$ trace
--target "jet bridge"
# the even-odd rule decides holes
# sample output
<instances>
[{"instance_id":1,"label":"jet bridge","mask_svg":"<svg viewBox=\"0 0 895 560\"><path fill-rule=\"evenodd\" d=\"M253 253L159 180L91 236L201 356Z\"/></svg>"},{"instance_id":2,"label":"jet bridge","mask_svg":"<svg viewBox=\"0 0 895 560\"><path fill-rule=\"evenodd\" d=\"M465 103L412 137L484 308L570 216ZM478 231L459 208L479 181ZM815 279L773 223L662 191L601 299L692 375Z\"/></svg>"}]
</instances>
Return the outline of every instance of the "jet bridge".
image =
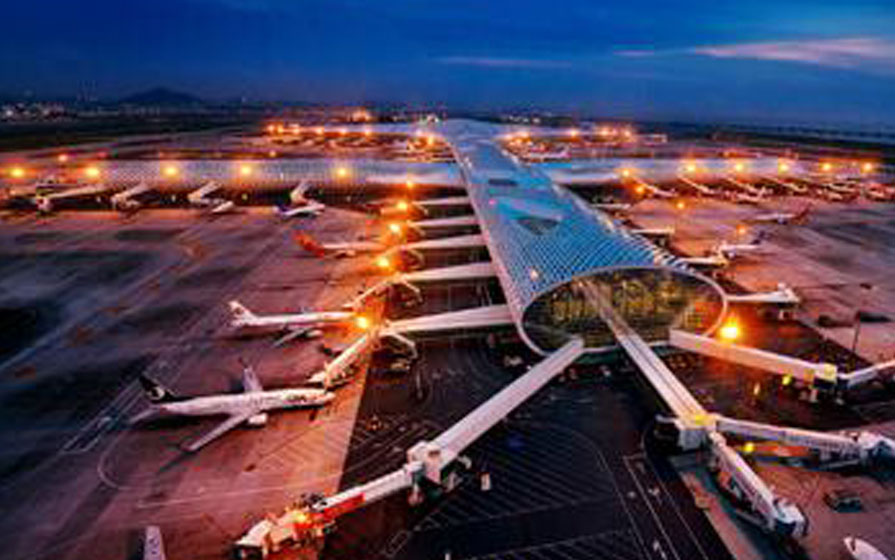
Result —
<instances>
[{"instance_id":1,"label":"jet bridge","mask_svg":"<svg viewBox=\"0 0 895 560\"><path fill-rule=\"evenodd\" d=\"M430 208L456 206L462 206L471 205L470 197L463 195L465 196L457 196L428 199L414 201L414 204L426 209Z\"/></svg>"},{"instance_id":2,"label":"jet bridge","mask_svg":"<svg viewBox=\"0 0 895 560\"><path fill-rule=\"evenodd\" d=\"M139 208L140 204L135 197L150 191L152 188L147 182L141 182L136 185L114 195L110 199L112 209L125 211L132 210Z\"/></svg>"},{"instance_id":3,"label":"jet bridge","mask_svg":"<svg viewBox=\"0 0 895 560\"><path fill-rule=\"evenodd\" d=\"M387 330L401 334L431 333L469 329L478 329L496 326L510 326L514 324L508 305L502 304L454 311L395 321L388 323Z\"/></svg>"},{"instance_id":4,"label":"jet bridge","mask_svg":"<svg viewBox=\"0 0 895 560\"><path fill-rule=\"evenodd\" d=\"M422 220L412 222L412 225L419 229L457 227L461 227L480 226L475 215L466 215L451 217Z\"/></svg>"},{"instance_id":5,"label":"jet bridge","mask_svg":"<svg viewBox=\"0 0 895 560\"><path fill-rule=\"evenodd\" d=\"M800 380L808 385L832 390L836 386L838 375L836 366L832 364L817 363L754 348L720 341L713 338L677 330L671 330L669 341L672 346L722 360L731 362Z\"/></svg>"},{"instance_id":6,"label":"jet bridge","mask_svg":"<svg viewBox=\"0 0 895 560\"><path fill-rule=\"evenodd\" d=\"M694 189L699 193L704 196L712 196L714 193L713 189L710 188L683 175L680 175L676 178L690 187Z\"/></svg>"}]
</instances>

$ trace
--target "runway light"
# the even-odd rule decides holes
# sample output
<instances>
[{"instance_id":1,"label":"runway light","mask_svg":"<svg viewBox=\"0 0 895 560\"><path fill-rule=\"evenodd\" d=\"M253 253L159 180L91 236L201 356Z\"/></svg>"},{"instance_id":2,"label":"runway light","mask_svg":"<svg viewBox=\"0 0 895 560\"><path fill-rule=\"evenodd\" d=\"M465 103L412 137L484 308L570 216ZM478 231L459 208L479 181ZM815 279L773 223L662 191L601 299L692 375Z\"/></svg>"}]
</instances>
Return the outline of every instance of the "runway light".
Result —
<instances>
[{"instance_id":1,"label":"runway light","mask_svg":"<svg viewBox=\"0 0 895 560\"><path fill-rule=\"evenodd\" d=\"M722 326L719 332L721 339L730 342L737 340L741 334L741 327L735 322L731 321Z\"/></svg>"},{"instance_id":2,"label":"runway light","mask_svg":"<svg viewBox=\"0 0 895 560\"><path fill-rule=\"evenodd\" d=\"M9 173L12 178L19 179L24 177L26 173L24 168L17 166L10 169Z\"/></svg>"},{"instance_id":3,"label":"runway light","mask_svg":"<svg viewBox=\"0 0 895 560\"><path fill-rule=\"evenodd\" d=\"M100 169L95 166L89 166L84 170L84 174L89 178L94 179L100 177Z\"/></svg>"},{"instance_id":4,"label":"runway light","mask_svg":"<svg viewBox=\"0 0 895 560\"><path fill-rule=\"evenodd\" d=\"M357 327L363 330L369 329L371 323L369 318L365 316L361 315L355 319L355 323Z\"/></svg>"},{"instance_id":5,"label":"runway light","mask_svg":"<svg viewBox=\"0 0 895 560\"><path fill-rule=\"evenodd\" d=\"M743 450L742 450L744 454L750 454L754 453L755 449L755 445L754 442L746 442L743 447Z\"/></svg>"},{"instance_id":6,"label":"runway light","mask_svg":"<svg viewBox=\"0 0 895 560\"><path fill-rule=\"evenodd\" d=\"M253 170L251 166L246 164L240 166L239 171L240 175L244 177L251 175Z\"/></svg>"},{"instance_id":7,"label":"runway light","mask_svg":"<svg viewBox=\"0 0 895 560\"><path fill-rule=\"evenodd\" d=\"M392 265L388 258L384 256L381 256L376 259L376 263L377 267L382 268L380 269L386 270L390 269Z\"/></svg>"},{"instance_id":8,"label":"runway light","mask_svg":"<svg viewBox=\"0 0 895 560\"><path fill-rule=\"evenodd\" d=\"M166 165L163 169L163 173L165 176L170 178L175 177L180 173L176 166L172 165Z\"/></svg>"}]
</instances>

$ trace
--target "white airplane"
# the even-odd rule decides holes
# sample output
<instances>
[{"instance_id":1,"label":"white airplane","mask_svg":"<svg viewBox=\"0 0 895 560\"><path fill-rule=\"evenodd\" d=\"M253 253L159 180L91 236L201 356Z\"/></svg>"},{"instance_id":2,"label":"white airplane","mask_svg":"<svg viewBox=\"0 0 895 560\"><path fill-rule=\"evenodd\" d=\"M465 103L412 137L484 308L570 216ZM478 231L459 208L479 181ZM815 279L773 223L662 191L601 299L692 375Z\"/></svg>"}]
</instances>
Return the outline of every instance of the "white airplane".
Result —
<instances>
[{"instance_id":1,"label":"white airplane","mask_svg":"<svg viewBox=\"0 0 895 560\"><path fill-rule=\"evenodd\" d=\"M810 204L805 206L802 210L796 213L788 212L775 212L757 215L747 219L748 222L757 223L774 223L784 225L803 222L807 217L811 209Z\"/></svg>"},{"instance_id":2,"label":"white airplane","mask_svg":"<svg viewBox=\"0 0 895 560\"><path fill-rule=\"evenodd\" d=\"M187 195L187 200L192 205L207 210L209 214L216 215L233 212L236 208L235 202L221 198L213 198L208 196L222 188L221 185L211 180L203 186Z\"/></svg>"},{"instance_id":3,"label":"white airplane","mask_svg":"<svg viewBox=\"0 0 895 560\"><path fill-rule=\"evenodd\" d=\"M729 243L725 241L721 241L715 248L715 253L722 256L727 259L733 259L748 254L757 254L765 252L767 246L762 244L764 237L760 232L750 243Z\"/></svg>"},{"instance_id":4,"label":"white airplane","mask_svg":"<svg viewBox=\"0 0 895 560\"><path fill-rule=\"evenodd\" d=\"M342 324L352 322L355 318L354 313L346 311L315 312L266 315L260 316L253 313L238 301L233 300L228 303L232 314L230 325L234 331L259 333L280 332L285 333L275 341L274 345L278 346L299 338L318 338L321 334L320 327L329 324Z\"/></svg>"},{"instance_id":5,"label":"white airplane","mask_svg":"<svg viewBox=\"0 0 895 560\"><path fill-rule=\"evenodd\" d=\"M143 544L143 560L166 560L167 558L164 548L163 538L159 526L146 526Z\"/></svg>"},{"instance_id":6,"label":"white airplane","mask_svg":"<svg viewBox=\"0 0 895 560\"><path fill-rule=\"evenodd\" d=\"M309 201L303 205L290 207L278 205L274 207L276 213L280 216L285 219L296 217L315 217L320 215L325 209L325 205L315 201Z\"/></svg>"},{"instance_id":7,"label":"white airplane","mask_svg":"<svg viewBox=\"0 0 895 560\"><path fill-rule=\"evenodd\" d=\"M307 388L294 388L265 391L252 368L247 366L243 372L243 394L227 394L182 398L175 395L164 386L144 375L140 374L140 381L151 407L132 418L131 423L137 423L154 417L173 416L188 416L193 417L226 415L227 419L207 433L186 446L186 451L194 452L243 423L252 426L264 426L268 419L268 411L291 408L319 407L328 404L335 398L334 394L323 389Z\"/></svg>"},{"instance_id":8,"label":"white airplane","mask_svg":"<svg viewBox=\"0 0 895 560\"><path fill-rule=\"evenodd\" d=\"M888 560L888 557L867 542L859 538L852 536L848 536L843 539L843 543L845 547L846 552L851 560Z\"/></svg>"},{"instance_id":9,"label":"white airplane","mask_svg":"<svg viewBox=\"0 0 895 560\"><path fill-rule=\"evenodd\" d=\"M111 197L110 201L112 209L127 212L132 212L138 210L142 204L133 197L135 197L151 190L151 188L146 182L141 182L134 186L116 194Z\"/></svg>"},{"instance_id":10,"label":"white airplane","mask_svg":"<svg viewBox=\"0 0 895 560\"><path fill-rule=\"evenodd\" d=\"M728 295L729 300L741 303L753 303L775 305L786 305L791 306L798 305L801 301L793 289L784 283L778 283L776 291L745 294L739 295Z\"/></svg>"}]
</instances>

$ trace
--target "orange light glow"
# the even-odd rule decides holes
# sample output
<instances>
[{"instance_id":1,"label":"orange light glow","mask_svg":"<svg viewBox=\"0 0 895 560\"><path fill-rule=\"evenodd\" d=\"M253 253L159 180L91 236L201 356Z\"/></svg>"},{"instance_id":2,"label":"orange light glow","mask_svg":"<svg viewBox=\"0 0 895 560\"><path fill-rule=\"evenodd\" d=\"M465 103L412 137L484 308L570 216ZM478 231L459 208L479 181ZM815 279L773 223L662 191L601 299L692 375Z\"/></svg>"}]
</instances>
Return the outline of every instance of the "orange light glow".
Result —
<instances>
[{"instance_id":1,"label":"orange light glow","mask_svg":"<svg viewBox=\"0 0 895 560\"><path fill-rule=\"evenodd\" d=\"M741 328L736 322L730 321L721 327L719 334L722 340L730 342L736 340L740 337L741 333Z\"/></svg>"},{"instance_id":2,"label":"orange light glow","mask_svg":"<svg viewBox=\"0 0 895 560\"><path fill-rule=\"evenodd\" d=\"M742 236L746 234L748 229L746 225L742 224L741 224L737 226L736 231L738 235Z\"/></svg>"},{"instance_id":3,"label":"orange light glow","mask_svg":"<svg viewBox=\"0 0 895 560\"><path fill-rule=\"evenodd\" d=\"M335 171L336 177L342 179L343 179L348 177L350 173L347 167L338 167Z\"/></svg>"},{"instance_id":4,"label":"orange light glow","mask_svg":"<svg viewBox=\"0 0 895 560\"><path fill-rule=\"evenodd\" d=\"M573 138L577 138L579 134L579 131L576 129L570 129L568 132L569 136Z\"/></svg>"},{"instance_id":5,"label":"orange light glow","mask_svg":"<svg viewBox=\"0 0 895 560\"><path fill-rule=\"evenodd\" d=\"M870 173L874 171L874 167L873 163L867 162L865 162L862 166L862 171L865 173Z\"/></svg>"},{"instance_id":6,"label":"orange light glow","mask_svg":"<svg viewBox=\"0 0 895 560\"><path fill-rule=\"evenodd\" d=\"M370 137L372 134L372 130L369 128L365 128L363 132L363 133L366 137Z\"/></svg>"},{"instance_id":7,"label":"orange light glow","mask_svg":"<svg viewBox=\"0 0 895 560\"><path fill-rule=\"evenodd\" d=\"M746 442L744 445L742 450L744 454L750 454L754 453L755 449L755 444L752 442Z\"/></svg>"},{"instance_id":8,"label":"orange light glow","mask_svg":"<svg viewBox=\"0 0 895 560\"><path fill-rule=\"evenodd\" d=\"M253 170L251 166L247 164L244 164L240 166L239 171L240 175L244 177L251 175Z\"/></svg>"},{"instance_id":9,"label":"orange light glow","mask_svg":"<svg viewBox=\"0 0 895 560\"><path fill-rule=\"evenodd\" d=\"M638 195L642 195L644 194L646 190L644 186L642 185L638 185L636 188L636 192Z\"/></svg>"},{"instance_id":10,"label":"orange light glow","mask_svg":"<svg viewBox=\"0 0 895 560\"><path fill-rule=\"evenodd\" d=\"M163 174L167 177L172 178L170 177L175 177L180 173L177 167L173 165L166 165L163 169Z\"/></svg>"},{"instance_id":11,"label":"orange light glow","mask_svg":"<svg viewBox=\"0 0 895 560\"><path fill-rule=\"evenodd\" d=\"M790 167L788 163L784 162L780 162L778 165L778 171L781 173L785 173L789 171Z\"/></svg>"},{"instance_id":12,"label":"orange light glow","mask_svg":"<svg viewBox=\"0 0 895 560\"><path fill-rule=\"evenodd\" d=\"M391 262L386 256L381 256L376 259L376 266L384 270L391 268Z\"/></svg>"},{"instance_id":13,"label":"orange light glow","mask_svg":"<svg viewBox=\"0 0 895 560\"><path fill-rule=\"evenodd\" d=\"M269 134L273 134L276 130L276 126L273 124L269 124L268 126L267 124L266 130Z\"/></svg>"},{"instance_id":14,"label":"orange light glow","mask_svg":"<svg viewBox=\"0 0 895 560\"><path fill-rule=\"evenodd\" d=\"M821 170L824 172L829 172L833 170L833 166L830 162L826 162L821 165Z\"/></svg>"},{"instance_id":15,"label":"orange light glow","mask_svg":"<svg viewBox=\"0 0 895 560\"><path fill-rule=\"evenodd\" d=\"M416 185L415 184L413 181L407 181L405 184L406 188L410 190L414 189Z\"/></svg>"},{"instance_id":16,"label":"orange light glow","mask_svg":"<svg viewBox=\"0 0 895 560\"><path fill-rule=\"evenodd\" d=\"M19 179L24 177L26 173L25 169L17 166L10 169L9 173L12 178Z\"/></svg>"},{"instance_id":17,"label":"orange light glow","mask_svg":"<svg viewBox=\"0 0 895 560\"><path fill-rule=\"evenodd\" d=\"M317 127L316 126L315 131L318 135L322 135L326 132L325 131L324 127Z\"/></svg>"},{"instance_id":18,"label":"orange light glow","mask_svg":"<svg viewBox=\"0 0 895 560\"><path fill-rule=\"evenodd\" d=\"M59 154L57 157L57 161L60 163L65 163L68 161L69 157L68 155L63 153L64 154Z\"/></svg>"},{"instance_id":19,"label":"orange light glow","mask_svg":"<svg viewBox=\"0 0 895 560\"><path fill-rule=\"evenodd\" d=\"M100 169L95 166L90 166L85 168L84 172L87 177L93 179L100 177Z\"/></svg>"},{"instance_id":20,"label":"orange light glow","mask_svg":"<svg viewBox=\"0 0 895 560\"><path fill-rule=\"evenodd\" d=\"M398 202L396 206L398 210L404 212L408 210L409 206L407 202L403 200L402 200Z\"/></svg>"},{"instance_id":21,"label":"orange light glow","mask_svg":"<svg viewBox=\"0 0 895 560\"><path fill-rule=\"evenodd\" d=\"M401 233L402 229L400 224L393 222L391 223L390 223L388 227L390 232L397 235Z\"/></svg>"},{"instance_id":22,"label":"orange light glow","mask_svg":"<svg viewBox=\"0 0 895 560\"><path fill-rule=\"evenodd\" d=\"M627 178L631 177L632 173L633 172L629 169L625 168L626 169L622 169L620 173L621 177L626 178Z\"/></svg>"},{"instance_id":23,"label":"orange light glow","mask_svg":"<svg viewBox=\"0 0 895 560\"><path fill-rule=\"evenodd\" d=\"M357 327L363 330L368 330L371 325L370 319L365 316L361 315L355 319L355 323Z\"/></svg>"},{"instance_id":24,"label":"orange light glow","mask_svg":"<svg viewBox=\"0 0 895 560\"><path fill-rule=\"evenodd\" d=\"M697 171L697 167L695 163L686 163L684 167L684 171L687 173L694 173Z\"/></svg>"},{"instance_id":25,"label":"orange light glow","mask_svg":"<svg viewBox=\"0 0 895 560\"><path fill-rule=\"evenodd\" d=\"M675 206L677 210L681 210L685 209L686 206L684 202L682 201L678 201L675 205Z\"/></svg>"},{"instance_id":26,"label":"orange light glow","mask_svg":"<svg viewBox=\"0 0 895 560\"><path fill-rule=\"evenodd\" d=\"M741 162L738 162L734 164L734 170L737 172L743 172L745 169L745 164Z\"/></svg>"}]
</instances>

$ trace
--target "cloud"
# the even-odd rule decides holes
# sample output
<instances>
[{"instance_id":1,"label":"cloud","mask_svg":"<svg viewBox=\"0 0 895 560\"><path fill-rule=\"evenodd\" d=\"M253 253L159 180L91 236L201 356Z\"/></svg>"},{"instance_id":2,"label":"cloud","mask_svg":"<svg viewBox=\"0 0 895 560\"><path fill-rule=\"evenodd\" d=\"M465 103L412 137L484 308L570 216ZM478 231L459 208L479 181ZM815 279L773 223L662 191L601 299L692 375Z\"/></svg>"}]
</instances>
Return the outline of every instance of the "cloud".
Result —
<instances>
[{"instance_id":1,"label":"cloud","mask_svg":"<svg viewBox=\"0 0 895 560\"><path fill-rule=\"evenodd\" d=\"M438 63L443 64L481 67L492 68L545 69L566 68L572 65L569 61L544 59L507 58L491 57L465 56L449 56L436 59Z\"/></svg>"},{"instance_id":2,"label":"cloud","mask_svg":"<svg viewBox=\"0 0 895 560\"><path fill-rule=\"evenodd\" d=\"M628 57L650 57L666 55L695 55L726 59L743 59L781 61L820 65L832 67L877 70L895 74L895 40L865 37L836 39L759 42L693 47L679 49L657 50L631 50L617 51L616 55Z\"/></svg>"}]
</instances>

